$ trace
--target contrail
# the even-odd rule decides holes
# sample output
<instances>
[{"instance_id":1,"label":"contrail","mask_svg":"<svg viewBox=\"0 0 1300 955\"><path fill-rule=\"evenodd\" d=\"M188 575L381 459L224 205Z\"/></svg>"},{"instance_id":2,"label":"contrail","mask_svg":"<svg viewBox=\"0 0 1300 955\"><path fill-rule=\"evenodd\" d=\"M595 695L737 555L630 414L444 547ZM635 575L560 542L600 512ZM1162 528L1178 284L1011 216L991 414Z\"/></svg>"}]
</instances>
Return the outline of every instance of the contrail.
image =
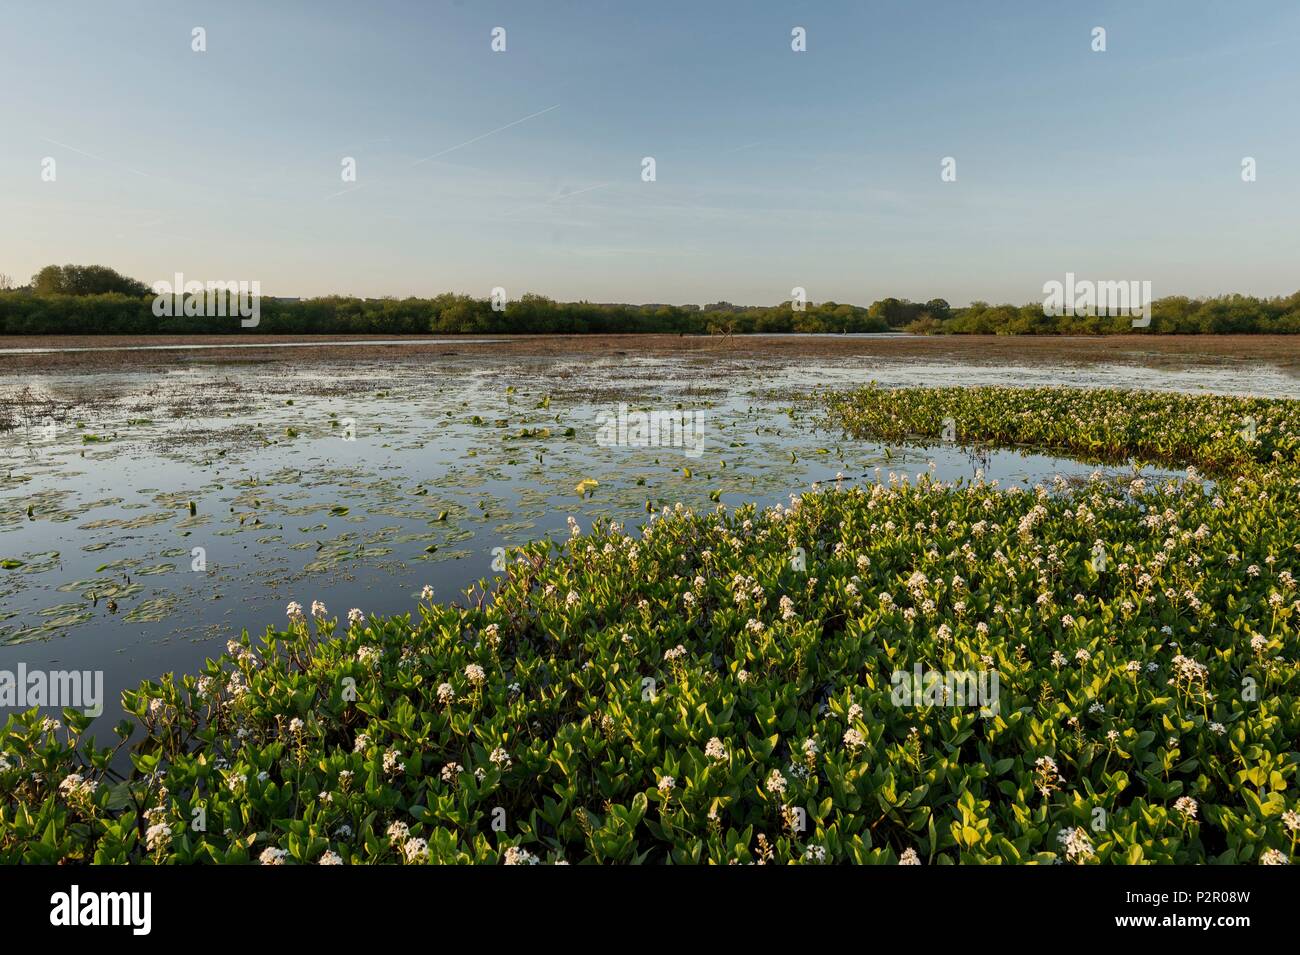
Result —
<instances>
[{"instance_id":1,"label":"contrail","mask_svg":"<svg viewBox=\"0 0 1300 955\"><path fill-rule=\"evenodd\" d=\"M540 208L550 204L598 189L606 187L609 183L601 183L578 190L562 194L541 202L519 207L503 215L506 217L535 208Z\"/></svg>"},{"instance_id":2,"label":"contrail","mask_svg":"<svg viewBox=\"0 0 1300 955\"><path fill-rule=\"evenodd\" d=\"M40 137L44 141L87 157L122 168L131 173L147 178L155 178L150 174L96 155L47 137Z\"/></svg>"},{"instance_id":3,"label":"contrail","mask_svg":"<svg viewBox=\"0 0 1300 955\"><path fill-rule=\"evenodd\" d=\"M457 145L453 146L434 154L417 160L411 165L417 165L442 156L474 143L494 134L512 127L531 119L558 108L560 103L549 107L497 128Z\"/></svg>"}]
</instances>

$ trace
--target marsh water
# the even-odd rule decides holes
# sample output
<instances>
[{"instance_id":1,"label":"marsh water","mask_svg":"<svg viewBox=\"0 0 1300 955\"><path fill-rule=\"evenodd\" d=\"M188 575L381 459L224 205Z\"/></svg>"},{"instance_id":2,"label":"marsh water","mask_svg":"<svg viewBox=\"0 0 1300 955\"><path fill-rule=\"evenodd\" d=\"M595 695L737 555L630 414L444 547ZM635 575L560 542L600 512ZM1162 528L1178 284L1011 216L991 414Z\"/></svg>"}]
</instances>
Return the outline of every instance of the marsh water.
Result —
<instances>
[{"instance_id":1,"label":"marsh water","mask_svg":"<svg viewBox=\"0 0 1300 955\"><path fill-rule=\"evenodd\" d=\"M0 668L102 669L110 719L117 719L120 691L163 673L192 671L245 629L257 634L284 621L286 603L323 601L332 615L409 612L427 584L443 602L462 599L466 586L494 579L494 549L567 534L571 515L585 531L600 516L634 526L652 509L680 503L698 510L782 501L816 483L930 473L947 481L982 474L1005 485L1089 475L1095 466L1015 450L974 454L956 446L905 448L852 439L820 427L813 389L856 385L1075 384L1299 396L1296 379L1264 368L1250 376L1127 367L967 366L897 362L608 357L556 358L483 354L356 361L340 356L243 365L190 362L166 370L8 375L0 380ZM689 415L688 447L612 444L602 438L602 423L624 410Z\"/></svg>"}]
</instances>

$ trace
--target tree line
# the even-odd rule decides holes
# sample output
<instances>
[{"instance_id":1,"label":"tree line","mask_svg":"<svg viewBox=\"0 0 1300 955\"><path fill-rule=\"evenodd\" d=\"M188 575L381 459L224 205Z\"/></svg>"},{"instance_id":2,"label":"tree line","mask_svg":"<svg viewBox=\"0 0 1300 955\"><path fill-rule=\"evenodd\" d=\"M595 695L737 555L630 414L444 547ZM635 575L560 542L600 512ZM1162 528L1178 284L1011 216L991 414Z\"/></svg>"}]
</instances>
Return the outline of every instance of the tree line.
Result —
<instances>
[{"instance_id":1,"label":"tree line","mask_svg":"<svg viewBox=\"0 0 1300 955\"><path fill-rule=\"evenodd\" d=\"M938 322L922 319L906 327L910 331L928 334L1071 335L1098 335L1132 333L1177 334L1300 334L1300 295L1300 291L1284 297L1262 298L1237 294L1206 298L1171 296L1152 301L1150 327L1134 328L1130 316L1067 315L1046 316L1041 302L1020 305L993 305L978 301L965 308L955 310L950 320Z\"/></svg>"},{"instance_id":2,"label":"tree line","mask_svg":"<svg viewBox=\"0 0 1300 955\"><path fill-rule=\"evenodd\" d=\"M1135 330L1129 317L1046 315L1041 302L1017 306L976 302L959 309L938 298L923 303L890 297L862 306L832 302L744 306L723 302L694 306L559 302L531 292L496 309L490 299L447 293L430 298L363 298L336 296L302 299L262 298L258 326L247 329L235 318L154 314L154 295L147 285L104 266L48 265L26 285L15 289L10 281L0 281L0 335L101 334L495 334L665 333L703 335L766 333L848 333L902 331L924 334L1054 334L1087 335L1128 333L1187 334L1300 332L1300 291L1288 297L1264 298L1236 295L1199 299L1173 295L1153 302L1151 326Z\"/></svg>"}]
</instances>

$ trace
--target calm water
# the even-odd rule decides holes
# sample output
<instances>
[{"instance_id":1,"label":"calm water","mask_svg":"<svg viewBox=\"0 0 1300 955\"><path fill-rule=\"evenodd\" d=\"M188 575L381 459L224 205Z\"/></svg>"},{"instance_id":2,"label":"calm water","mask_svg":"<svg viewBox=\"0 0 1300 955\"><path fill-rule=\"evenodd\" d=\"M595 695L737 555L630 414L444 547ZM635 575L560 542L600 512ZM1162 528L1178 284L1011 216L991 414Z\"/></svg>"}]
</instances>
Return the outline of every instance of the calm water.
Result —
<instances>
[{"instance_id":1,"label":"calm water","mask_svg":"<svg viewBox=\"0 0 1300 955\"><path fill-rule=\"evenodd\" d=\"M707 359L448 357L241 366L192 366L169 372L34 375L0 380L0 407L18 426L0 433L0 558L23 563L0 573L0 668L103 669L110 721L122 689L164 672L192 670L245 628L256 633L282 621L287 602L322 600L332 614L408 612L425 584L442 600L456 600L470 583L493 579L493 548L566 533L570 514L586 529L597 516L636 525L646 517L646 503L712 509L711 491L726 505L781 502L815 482L933 471L943 479L972 478L977 467L1007 485L1089 474L1093 466L1005 451L978 462L960 448L890 449L817 429L813 409L795 411L784 391L859 384L1092 384L1298 396L1294 380L1264 369L1247 381L1132 368L964 367L941 364ZM622 402L634 409L693 414L703 443L698 457L678 447L604 446L598 438L602 419ZM588 479L599 482L585 498L577 487Z\"/></svg>"}]
</instances>

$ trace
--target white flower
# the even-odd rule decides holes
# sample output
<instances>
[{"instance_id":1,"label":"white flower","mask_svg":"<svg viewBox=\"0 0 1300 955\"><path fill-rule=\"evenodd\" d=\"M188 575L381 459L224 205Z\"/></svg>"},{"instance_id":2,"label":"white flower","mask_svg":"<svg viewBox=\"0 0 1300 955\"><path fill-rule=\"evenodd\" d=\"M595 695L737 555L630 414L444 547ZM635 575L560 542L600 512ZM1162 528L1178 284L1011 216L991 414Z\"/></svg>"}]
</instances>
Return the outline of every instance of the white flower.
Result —
<instances>
[{"instance_id":1,"label":"white flower","mask_svg":"<svg viewBox=\"0 0 1300 955\"><path fill-rule=\"evenodd\" d=\"M149 851L164 851L171 844L172 832L170 826L164 823L158 823L149 827L146 832L146 845Z\"/></svg>"},{"instance_id":2,"label":"white flower","mask_svg":"<svg viewBox=\"0 0 1300 955\"><path fill-rule=\"evenodd\" d=\"M326 606L320 601L313 601L311 608L311 612L312 616L318 619L323 619L327 614Z\"/></svg>"},{"instance_id":3,"label":"white flower","mask_svg":"<svg viewBox=\"0 0 1300 955\"><path fill-rule=\"evenodd\" d=\"M429 855L427 841L421 838L410 838L402 845L402 853L408 863L416 864L428 861Z\"/></svg>"},{"instance_id":4,"label":"white flower","mask_svg":"<svg viewBox=\"0 0 1300 955\"><path fill-rule=\"evenodd\" d=\"M856 728L850 728L845 733L843 737L843 742L851 751L855 751L865 745L865 740L862 734Z\"/></svg>"},{"instance_id":5,"label":"white flower","mask_svg":"<svg viewBox=\"0 0 1300 955\"><path fill-rule=\"evenodd\" d=\"M348 613L348 621L350 625L360 625L364 620L364 613L358 608L351 608Z\"/></svg>"},{"instance_id":6,"label":"white flower","mask_svg":"<svg viewBox=\"0 0 1300 955\"><path fill-rule=\"evenodd\" d=\"M386 831L390 844L395 845L406 842L409 837L409 828L404 822L398 821L394 821L388 827Z\"/></svg>"},{"instance_id":7,"label":"white flower","mask_svg":"<svg viewBox=\"0 0 1300 955\"><path fill-rule=\"evenodd\" d=\"M909 847L902 854L899 859L899 865L918 866L922 864L916 851L914 848Z\"/></svg>"},{"instance_id":8,"label":"white flower","mask_svg":"<svg viewBox=\"0 0 1300 955\"><path fill-rule=\"evenodd\" d=\"M405 771L405 766L401 759L401 753L393 749L389 749L384 753L383 760L383 768L386 774L395 775Z\"/></svg>"},{"instance_id":9,"label":"white flower","mask_svg":"<svg viewBox=\"0 0 1300 955\"><path fill-rule=\"evenodd\" d=\"M302 605L295 601L291 601L287 606L286 613L289 618L294 621L302 619L304 614ZM235 652L233 649L231 652Z\"/></svg>"},{"instance_id":10,"label":"white flower","mask_svg":"<svg viewBox=\"0 0 1300 955\"><path fill-rule=\"evenodd\" d=\"M259 855L259 862L263 865L284 865L284 860L288 854L285 850L274 847L268 847Z\"/></svg>"},{"instance_id":11,"label":"white flower","mask_svg":"<svg viewBox=\"0 0 1300 955\"><path fill-rule=\"evenodd\" d=\"M496 747L489 756L491 762L503 771L510 769L512 765L512 759L503 747Z\"/></svg>"},{"instance_id":12,"label":"white flower","mask_svg":"<svg viewBox=\"0 0 1300 955\"><path fill-rule=\"evenodd\" d=\"M716 761L725 761L728 755L724 745L720 738L716 737L712 737L707 744L705 748L705 753L707 757Z\"/></svg>"},{"instance_id":13,"label":"white flower","mask_svg":"<svg viewBox=\"0 0 1300 955\"><path fill-rule=\"evenodd\" d=\"M537 856L519 847L508 847L505 853L504 865L535 865L539 864L539 860Z\"/></svg>"},{"instance_id":14,"label":"white flower","mask_svg":"<svg viewBox=\"0 0 1300 955\"><path fill-rule=\"evenodd\" d=\"M1288 857L1280 851L1275 849L1268 849L1260 855L1260 865L1289 865L1290 861Z\"/></svg>"},{"instance_id":15,"label":"white flower","mask_svg":"<svg viewBox=\"0 0 1300 955\"><path fill-rule=\"evenodd\" d=\"M1175 680L1191 683L1205 680L1209 670L1203 665L1180 654L1175 656L1172 662L1175 673Z\"/></svg>"},{"instance_id":16,"label":"white flower","mask_svg":"<svg viewBox=\"0 0 1300 955\"><path fill-rule=\"evenodd\" d=\"M783 796L786 790L787 782L779 770L773 769L767 778L765 785L766 789L771 793L778 796Z\"/></svg>"},{"instance_id":17,"label":"white flower","mask_svg":"<svg viewBox=\"0 0 1300 955\"><path fill-rule=\"evenodd\" d=\"M444 682L438 685L437 694L438 702L444 705L448 705L455 701L455 696L454 689L449 682Z\"/></svg>"},{"instance_id":18,"label":"white flower","mask_svg":"<svg viewBox=\"0 0 1300 955\"><path fill-rule=\"evenodd\" d=\"M1068 861L1075 862L1081 862L1093 856L1094 852L1089 838L1085 830L1079 827L1058 830L1057 841L1062 844Z\"/></svg>"},{"instance_id":19,"label":"white flower","mask_svg":"<svg viewBox=\"0 0 1300 955\"><path fill-rule=\"evenodd\" d=\"M1196 817L1198 809L1198 805L1195 799L1188 796L1182 796L1174 803L1174 809L1181 814L1189 821Z\"/></svg>"},{"instance_id":20,"label":"white flower","mask_svg":"<svg viewBox=\"0 0 1300 955\"><path fill-rule=\"evenodd\" d=\"M344 865L343 860L341 856L332 850L326 850L321 856L317 863L320 865L333 866Z\"/></svg>"},{"instance_id":21,"label":"white flower","mask_svg":"<svg viewBox=\"0 0 1300 955\"><path fill-rule=\"evenodd\" d=\"M422 589L419 599L427 601L432 600L434 595L434 591L432 587L426 584Z\"/></svg>"},{"instance_id":22,"label":"white flower","mask_svg":"<svg viewBox=\"0 0 1300 955\"><path fill-rule=\"evenodd\" d=\"M69 800L76 800L92 796L99 784L92 780L85 780L81 774L73 773L63 779L59 785L60 792ZM1 768L9 768L7 761Z\"/></svg>"},{"instance_id":23,"label":"white flower","mask_svg":"<svg viewBox=\"0 0 1300 955\"><path fill-rule=\"evenodd\" d=\"M295 717L289 722L289 729L291 733L298 734L302 733L305 727L304 721L301 718Z\"/></svg>"},{"instance_id":24,"label":"white flower","mask_svg":"<svg viewBox=\"0 0 1300 955\"><path fill-rule=\"evenodd\" d=\"M464 768L461 764L454 762L450 762L445 765L441 771L440 776L443 782L448 783L454 783L460 774L464 772Z\"/></svg>"},{"instance_id":25,"label":"white flower","mask_svg":"<svg viewBox=\"0 0 1300 955\"><path fill-rule=\"evenodd\" d=\"M675 777L668 775L659 778L657 787L659 792L663 795L669 795L675 786Z\"/></svg>"},{"instance_id":26,"label":"white flower","mask_svg":"<svg viewBox=\"0 0 1300 955\"><path fill-rule=\"evenodd\" d=\"M824 863L827 857L827 853L824 847L817 845L810 845L806 847L803 857L803 861L813 864L820 864Z\"/></svg>"},{"instance_id":27,"label":"white flower","mask_svg":"<svg viewBox=\"0 0 1300 955\"><path fill-rule=\"evenodd\" d=\"M486 681L485 673L482 667L476 664L470 664L465 667L464 672L466 677L470 683L476 686L480 686Z\"/></svg>"}]
</instances>

